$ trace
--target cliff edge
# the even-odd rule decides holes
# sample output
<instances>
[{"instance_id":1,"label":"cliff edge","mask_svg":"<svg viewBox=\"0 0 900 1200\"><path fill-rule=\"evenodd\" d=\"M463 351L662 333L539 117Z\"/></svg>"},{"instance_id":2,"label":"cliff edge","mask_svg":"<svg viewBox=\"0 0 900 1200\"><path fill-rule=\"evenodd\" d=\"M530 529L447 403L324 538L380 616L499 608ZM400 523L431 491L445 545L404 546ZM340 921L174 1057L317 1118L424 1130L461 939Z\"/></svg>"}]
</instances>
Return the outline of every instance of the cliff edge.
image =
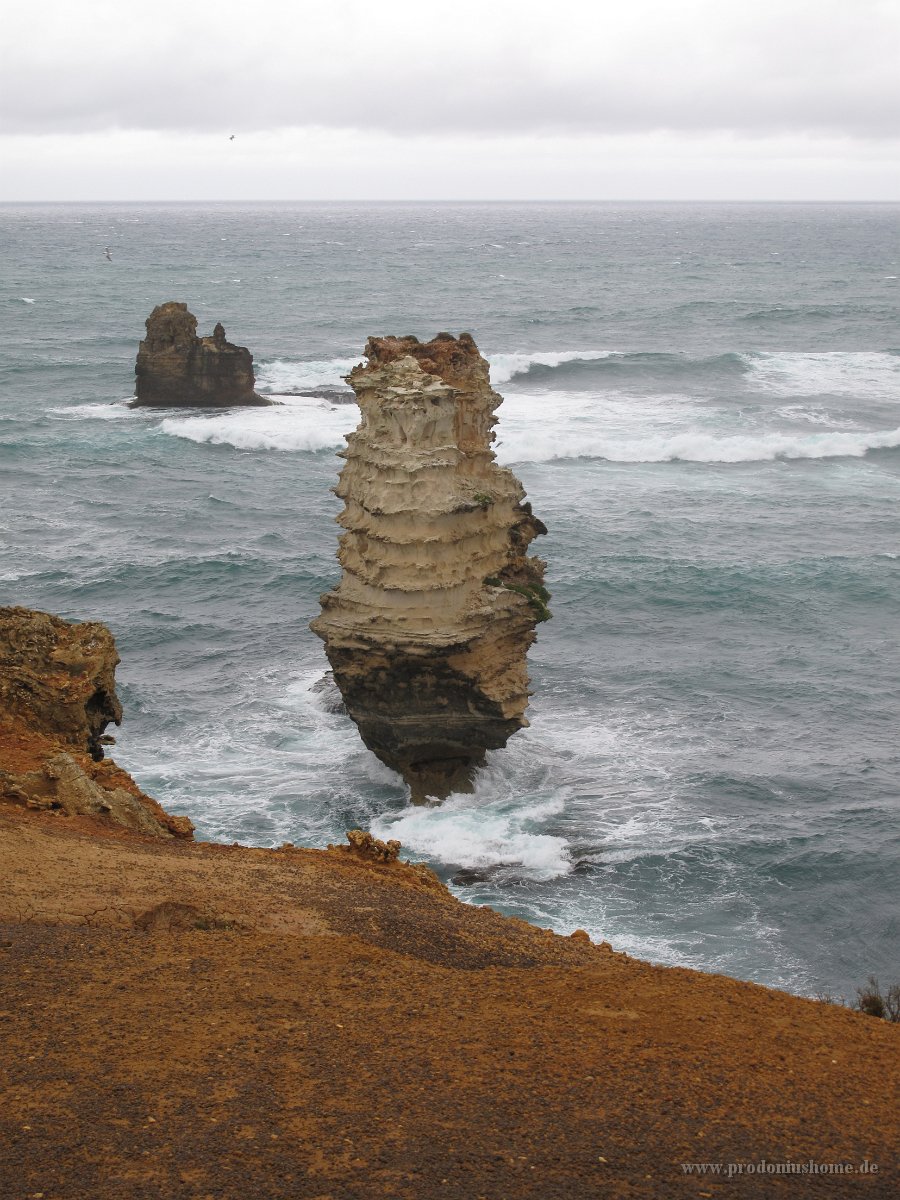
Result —
<instances>
[{"instance_id":1,"label":"cliff edge","mask_svg":"<svg viewBox=\"0 0 900 1200\"><path fill-rule=\"evenodd\" d=\"M122 709L115 690L115 666L120 662L110 630L98 622L70 623L52 615L18 607L0 608L0 799L13 804L72 815L92 815L134 831L157 837L191 837L193 827L187 818L168 815L157 802L142 792L132 778L104 756L104 746L115 740L104 733L109 725L121 723Z\"/></svg>"},{"instance_id":2,"label":"cliff edge","mask_svg":"<svg viewBox=\"0 0 900 1200\"><path fill-rule=\"evenodd\" d=\"M497 464L491 447L500 397L490 386L488 364L469 335L441 334L425 344L412 337L369 338L365 362L346 377L356 393L363 418L342 454L346 461L335 492L345 503L338 557L344 572L336 589L322 597L322 613L310 626L323 640L337 686L365 744L385 763L403 775L416 801L467 788L487 749L502 748L513 733L524 726L529 694L526 655L537 623L549 617L542 559L527 554L530 541L547 530L533 515L517 478Z\"/></svg>"},{"instance_id":3,"label":"cliff edge","mask_svg":"<svg viewBox=\"0 0 900 1200\"><path fill-rule=\"evenodd\" d=\"M140 342L135 368L136 384L134 406L189 407L265 406L273 403L256 393L252 356L249 350L228 342L222 325L218 322L211 336L197 337L197 320L184 303L170 301L156 307L146 320L146 338Z\"/></svg>"}]
</instances>

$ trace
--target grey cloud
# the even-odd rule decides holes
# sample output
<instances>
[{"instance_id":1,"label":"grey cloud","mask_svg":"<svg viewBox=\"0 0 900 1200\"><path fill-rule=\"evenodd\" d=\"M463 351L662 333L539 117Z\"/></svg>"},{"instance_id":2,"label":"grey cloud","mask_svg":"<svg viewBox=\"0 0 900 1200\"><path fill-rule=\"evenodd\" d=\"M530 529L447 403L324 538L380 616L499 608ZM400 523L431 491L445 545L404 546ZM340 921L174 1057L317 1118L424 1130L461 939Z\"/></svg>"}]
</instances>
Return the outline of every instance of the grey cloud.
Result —
<instances>
[{"instance_id":1,"label":"grey cloud","mask_svg":"<svg viewBox=\"0 0 900 1200\"><path fill-rule=\"evenodd\" d=\"M463 5L455 22L429 18L429 5L373 9L345 0L320 27L312 17L278 36L278 25L254 24L253 11L217 6L222 18L215 26L186 18L171 29L119 27L92 44L95 28L77 44L8 40L0 127L6 133L77 132L119 128L198 132L243 132L299 126L349 127L403 134L633 133L658 129L693 132L728 129L752 135L807 132L894 138L900 126L900 6L893 0L858 0L856 5L765 0L727 20L729 4L687 0L679 6L635 0L645 23L614 24L619 6L599 4L607 22L595 20L596 7L559 0L557 25L547 25L546 8L500 4L508 23L478 24L478 5ZM413 28L390 20L402 11L418 16ZM267 0L261 5L269 17L288 11ZM229 26L229 15L243 12L243 27Z\"/></svg>"}]
</instances>

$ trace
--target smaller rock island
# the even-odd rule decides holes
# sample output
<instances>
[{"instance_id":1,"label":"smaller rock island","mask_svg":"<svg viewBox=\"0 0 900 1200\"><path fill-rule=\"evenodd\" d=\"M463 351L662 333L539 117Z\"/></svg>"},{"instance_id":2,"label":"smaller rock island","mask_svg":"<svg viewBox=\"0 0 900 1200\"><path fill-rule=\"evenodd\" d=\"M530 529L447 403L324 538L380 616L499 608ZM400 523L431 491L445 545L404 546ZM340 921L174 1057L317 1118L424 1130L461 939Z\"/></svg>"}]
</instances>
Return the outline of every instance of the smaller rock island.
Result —
<instances>
[{"instance_id":1,"label":"smaller rock island","mask_svg":"<svg viewBox=\"0 0 900 1200\"><path fill-rule=\"evenodd\" d=\"M135 368L136 384L134 406L193 407L267 406L273 402L256 393L252 356L248 349L227 342L223 325L217 322L212 336L197 337L197 320L184 303L169 301L156 307L146 321L146 336L139 346Z\"/></svg>"}]
</instances>

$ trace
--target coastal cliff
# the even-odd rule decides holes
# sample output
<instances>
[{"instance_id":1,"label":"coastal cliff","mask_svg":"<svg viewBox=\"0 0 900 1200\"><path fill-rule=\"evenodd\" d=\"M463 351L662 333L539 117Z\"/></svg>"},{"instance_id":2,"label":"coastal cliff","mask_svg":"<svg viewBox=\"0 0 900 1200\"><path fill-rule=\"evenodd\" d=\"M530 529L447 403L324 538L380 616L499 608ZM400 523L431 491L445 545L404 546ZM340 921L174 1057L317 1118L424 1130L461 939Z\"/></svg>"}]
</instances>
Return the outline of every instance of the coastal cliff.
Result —
<instances>
[{"instance_id":1,"label":"coastal cliff","mask_svg":"<svg viewBox=\"0 0 900 1200\"><path fill-rule=\"evenodd\" d=\"M104 1200L145 1197L283 1200L570 1199L591 1196L653 1200L718 1194L715 1173L752 1200L797 1190L796 1179L773 1179L765 1163L802 1176L804 1196L850 1196L847 1174L870 1200L894 1198L900 1111L893 1099L900 1066L900 1026L716 975L644 964L577 930L568 938L457 900L426 866L400 862L398 843L350 830L347 845L321 850L194 843L95 808L29 802L7 779L39 768L48 753L66 753L93 783L108 724L123 716L114 688L115 647L104 625L74 624L19 608L0 613L0 1021L0 1196Z\"/></svg>"},{"instance_id":2,"label":"coastal cliff","mask_svg":"<svg viewBox=\"0 0 900 1200\"><path fill-rule=\"evenodd\" d=\"M524 501L525 492L511 471L497 465L491 446L500 396L490 387L488 365L469 335L440 334L428 344L411 337L369 338L365 362L349 374L363 418L349 438L336 494L345 501L338 557L344 573L336 589L322 597L322 613L310 626L323 640L337 686L365 744L385 763L402 774L416 800L466 789L487 750L503 747L514 732L527 725L528 682L526 656L537 623L549 616L543 561L526 553L532 539L547 531Z\"/></svg>"},{"instance_id":3,"label":"coastal cliff","mask_svg":"<svg viewBox=\"0 0 900 1200\"><path fill-rule=\"evenodd\" d=\"M169 816L154 799L144 794L129 775L104 756L104 746L114 740L104 732L110 724L120 725L123 711L115 690L115 666L120 662L110 630L98 622L71 623L47 614L16 607L0 609L0 799L25 807L73 815L91 815L144 834L160 837L191 837L193 827L186 817Z\"/></svg>"},{"instance_id":4,"label":"coastal cliff","mask_svg":"<svg viewBox=\"0 0 900 1200\"><path fill-rule=\"evenodd\" d=\"M184 303L170 301L156 307L146 321L146 336L139 346L135 368L136 380L135 406L181 407L186 406L224 407L229 406L263 406L272 403L255 392L255 379L250 350L227 342L221 322L216 325L212 336L198 338L196 319Z\"/></svg>"}]
</instances>

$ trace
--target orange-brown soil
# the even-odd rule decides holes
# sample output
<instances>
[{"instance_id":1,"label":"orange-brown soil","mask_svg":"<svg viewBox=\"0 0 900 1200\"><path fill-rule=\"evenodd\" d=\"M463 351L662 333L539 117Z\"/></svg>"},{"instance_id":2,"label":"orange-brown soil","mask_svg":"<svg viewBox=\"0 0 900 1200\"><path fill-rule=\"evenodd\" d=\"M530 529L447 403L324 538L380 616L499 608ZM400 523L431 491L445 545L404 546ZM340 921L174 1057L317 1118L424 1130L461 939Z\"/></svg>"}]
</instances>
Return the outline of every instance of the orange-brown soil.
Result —
<instances>
[{"instance_id":1,"label":"orange-brown soil","mask_svg":"<svg viewBox=\"0 0 900 1200\"><path fill-rule=\"evenodd\" d=\"M0 1195L5 1200L206 1200L313 1200L643 1197L897 1196L899 1029L872 1018L717 976L651 966L577 938L561 938L454 900L428 872L393 861L388 846L376 861L350 851L261 850L146 837L91 818L0 804ZM877 1163L877 1175L685 1176L682 1163L750 1163Z\"/></svg>"}]
</instances>

